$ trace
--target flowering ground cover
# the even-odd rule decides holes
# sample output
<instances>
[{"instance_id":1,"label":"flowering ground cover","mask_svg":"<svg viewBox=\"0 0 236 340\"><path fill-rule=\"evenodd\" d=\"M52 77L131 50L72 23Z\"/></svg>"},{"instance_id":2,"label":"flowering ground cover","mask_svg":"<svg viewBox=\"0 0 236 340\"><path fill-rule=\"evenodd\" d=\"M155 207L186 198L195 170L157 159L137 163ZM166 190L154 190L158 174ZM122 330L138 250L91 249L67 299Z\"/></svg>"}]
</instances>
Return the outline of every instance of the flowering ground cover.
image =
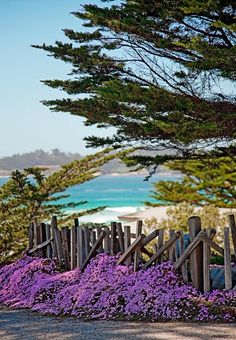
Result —
<instances>
[{"instance_id":1,"label":"flowering ground cover","mask_svg":"<svg viewBox=\"0 0 236 340\"><path fill-rule=\"evenodd\" d=\"M116 265L117 257L105 254L101 254L92 260L90 264L82 274L79 269L62 273L58 271L54 261L48 259L25 257L11 264L0 268L0 302L16 308L29 308L42 313L56 315L60 314L99 319L167 320L218 321L236 321L236 291L215 290L206 294L199 293L192 285L183 283L180 275L174 271L172 262L166 262L148 269L136 272L130 267Z\"/></svg>"}]
</instances>

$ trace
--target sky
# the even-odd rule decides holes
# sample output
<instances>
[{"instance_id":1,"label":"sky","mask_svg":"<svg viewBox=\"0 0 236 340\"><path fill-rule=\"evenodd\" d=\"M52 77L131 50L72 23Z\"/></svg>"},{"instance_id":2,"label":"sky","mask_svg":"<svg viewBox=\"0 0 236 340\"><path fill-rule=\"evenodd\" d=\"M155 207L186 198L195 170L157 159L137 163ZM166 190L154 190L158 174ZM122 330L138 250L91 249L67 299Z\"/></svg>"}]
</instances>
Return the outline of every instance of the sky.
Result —
<instances>
[{"instance_id":1,"label":"sky","mask_svg":"<svg viewBox=\"0 0 236 340\"><path fill-rule=\"evenodd\" d=\"M82 118L73 116L67 113L53 113L39 101L43 100L62 98L64 93L41 84L40 80L51 79L66 79L70 69L69 65L48 56L46 52L32 48L30 44L53 44L56 40L67 41L62 31L63 28L70 28L81 31L81 22L69 13L80 8L83 3L101 3L97 0L0 0L0 42L1 46L0 63L0 157L42 149L48 151L56 148L68 152L78 152L82 154L93 153L94 149L86 149L83 138L88 135L111 135L113 130L102 130L95 127L84 127Z\"/></svg>"}]
</instances>

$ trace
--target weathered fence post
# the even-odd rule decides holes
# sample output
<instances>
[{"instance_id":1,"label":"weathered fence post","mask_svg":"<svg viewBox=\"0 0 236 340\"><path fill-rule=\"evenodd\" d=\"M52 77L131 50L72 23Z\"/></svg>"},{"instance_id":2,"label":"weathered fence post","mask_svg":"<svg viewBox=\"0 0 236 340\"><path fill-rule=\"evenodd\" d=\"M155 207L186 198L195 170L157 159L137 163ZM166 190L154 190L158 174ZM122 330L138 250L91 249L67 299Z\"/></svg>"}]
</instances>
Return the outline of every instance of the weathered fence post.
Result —
<instances>
[{"instance_id":1,"label":"weathered fence post","mask_svg":"<svg viewBox=\"0 0 236 340\"><path fill-rule=\"evenodd\" d=\"M32 249L34 245L34 223L30 223L29 226L29 249Z\"/></svg>"},{"instance_id":2,"label":"weathered fence post","mask_svg":"<svg viewBox=\"0 0 236 340\"><path fill-rule=\"evenodd\" d=\"M203 242L203 282L204 288L203 286L204 292L206 292L210 291L210 249L209 245L205 242ZM208 231L207 236L210 237L210 231Z\"/></svg>"},{"instance_id":3,"label":"weathered fence post","mask_svg":"<svg viewBox=\"0 0 236 340\"><path fill-rule=\"evenodd\" d=\"M54 216L52 218L51 224L53 232L53 236L55 240L56 250L59 263L61 265L64 259L63 249L62 248L61 237L57 224L57 218L58 217Z\"/></svg>"},{"instance_id":4,"label":"weathered fence post","mask_svg":"<svg viewBox=\"0 0 236 340\"><path fill-rule=\"evenodd\" d=\"M44 239L44 230L43 230L45 226L44 223L39 223L41 224L37 224L37 241L38 245L43 243ZM42 257L44 257L45 253L44 249L39 249L37 252L37 256Z\"/></svg>"},{"instance_id":5,"label":"weathered fence post","mask_svg":"<svg viewBox=\"0 0 236 340\"><path fill-rule=\"evenodd\" d=\"M84 247L85 259L88 255L90 250L90 239L89 230L87 226L84 226L83 229L84 243Z\"/></svg>"},{"instance_id":6,"label":"weathered fence post","mask_svg":"<svg viewBox=\"0 0 236 340\"><path fill-rule=\"evenodd\" d=\"M117 264L122 264L126 262L126 261L136 249L141 247L143 240L145 237L145 235L141 234L135 239L135 240L124 253L124 255L123 253L119 259L118 258Z\"/></svg>"},{"instance_id":7,"label":"weathered fence post","mask_svg":"<svg viewBox=\"0 0 236 340\"><path fill-rule=\"evenodd\" d=\"M70 266L71 270L74 270L76 267L76 230L77 222L75 218L74 223L75 224L71 227L70 236Z\"/></svg>"},{"instance_id":8,"label":"weathered fence post","mask_svg":"<svg viewBox=\"0 0 236 340\"><path fill-rule=\"evenodd\" d=\"M81 227L80 228L79 224L78 222L77 229L77 267L81 268L83 263L84 256L83 247L83 231Z\"/></svg>"},{"instance_id":9,"label":"weathered fence post","mask_svg":"<svg viewBox=\"0 0 236 340\"><path fill-rule=\"evenodd\" d=\"M138 269L139 260L141 257L140 247L139 249L138 247L135 251L134 256L134 271L137 271ZM136 229L136 238L138 238L142 233L142 220L138 220L137 222Z\"/></svg>"},{"instance_id":10,"label":"weathered fence post","mask_svg":"<svg viewBox=\"0 0 236 340\"><path fill-rule=\"evenodd\" d=\"M56 243L55 238L55 234L52 222L51 224L51 234L52 240L51 244L52 246L52 256L53 258L57 258L58 257Z\"/></svg>"},{"instance_id":11,"label":"weathered fence post","mask_svg":"<svg viewBox=\"0 0 236 340\"><path fill-rule=\"evenodd\" d=\"M81 267L81 271L83 271L86 267L87 265L95 254L96 252L96 251L102 243L106 235L106 231L104 229L99 236L99 238L98 238L93 246L90 251L88 255L83 263Z\"/></svg>"},{"instance_id":12,"label":"weathered fence post","mask_svg":"<svg viewBox=\"0 0 236 340\"><path fill-rule=\"evenodd\" d=\"M191 254L190 257L191 276L192 280L194 286L201 291L203 291L203 247L202 242L200 242ZM190 237L191 243L200 231L201 233L201 222L200 217L196 216L195 216L188 218L189 231Z\"/></svg>"},{"instance_id":13,"label":"weathered fence post","mask_svg":"<svg viewBox=\"0 0 236 340\"><path fill-rule=\"evenodd\" d=\"M101 236L102 231L103 231L101 227L97 227L96 229L97 233L97 239L99 239L100 234ZM98 248L98 252L101 253L99 252L103 252L103 243L101 243Z\"/></svg>"},{"instance_id":14,"label":"weathered fence post","mask_svg":"<svg viewBox=\"0 0 236 340\"><path fill-rule=\"evenodd\" d=\"M179 241L179 248L180 246L179 253L179 257L180 257L184 254L185 250L184 235L183 231L180 231L181 235ZM189 282L188 281L188 273L187 268L186 261L182 264L181 268L182 276L185 283Z\"/></svg>"},{"instance_id":15,"label":"weathered fence post","mask_svg":"<svg viewBox=\"0 0 236 340\"><path fill-rule=\"evenodd\" d=\"M157 251L161 248L162 248L164 241L164 229L159 229L159 233L157 245ZM156 263L159 264L162 262L162 258L164 257L160 256L157 260Z\"/></svg>"},{"instance_id":16,"label":"weathered fence post","mask_svg":"<svg viewBox=\"0 0 236 340\"><path fill-rule=\"evenodd\" d=\"M119 221L116 225L117 229L118 240L119 246L121 253L125 252L124 251L124 239L123 234L122 225Z\"/></svg>"},{"instance_id":17,"label":"weathered fence post","mask_svg":"<svg viewBox=\"0 0 236 340\"><path fill-rule=\"evenodd\" d=\"M131 242L131 233L130 226L124 226L124 251L125 253L130 246ZM130 265L131 263L131 256L130 256L126 259L125 263L126 265Z\"/></svg>"},{"instance_id":18,"label":"weathered fence post","mask_svg":"<svg viewBox=\"0 0 236 340\"><path fill-rule=\"evenodd\" d=\"M226 227L224 229L224 263L225 281L225 289L231 289L232 287L232 276L231 257L230 247L229 236L229 229L230 228Z\"/></svg>"},{"instance_id":19,"label":"weathered fence post","mask_svg":"<svg viewBox=\"0 0 236 340\"><path fill-rule=\"evenodd\" d=\"M50 240L51 238L51 229L49 224L46 224L45 228L46 236L46 240ZM52 256L52 248L51 244L48 244L46 248L46 254L47 258L51 258Z\"/></svg>"},{"instance_id":20,"label":"weathered fence post","mask_svg":"<svg viewBox=\"0 0 236 340\"><path fill-rule=\"evenodd\" d=\"M110 253L111 249L111 242L110 235L110 231L109 227L107 227L103 230L106 230L106 235L104 239L104 250L106 253Z\"/></svg>"},{"instance_id":21,"label":"weathered fence post","mask_svg":"<svg viewBox=\"0 0 236 340\"><path fill-rule=\"evenodd\" d=\"M117 250L117 237L116 239L117 234L116 227L116 222L111 222L111 254L114 255L116 254Z\"/></svg>"},{"instance_id":22,"label":"weathered fence post","mask_svg":"<svg viewBox=\"0 0 236 340\"><path fill-rule=\"evenodd\" d=\"M37 247L38 243L37 227L37 224L35 220L33 223L33 246L34 248Z\"/></svg>"},{"instance_id":23,"label":"weathered fence post","mask_svg":"<svg viewBox=\"0 0 236 340\"><path fill-rule=\"evenodd\" d=\"M228 216L229 223L231 231L232 239L233 247L234 249L235 261L236 263L236 227L235 218L234 214L232 214Z\"/></svg>"},{"instance_id":24,"label":"weathered fence post","mask_svg":"<svg viewBox=\"0 0 236 340\"><path fill-rule=\"evenodd\" d=\"M64 226L61 230L61 235L63 250L65 266L65 269L68 270L70 269L69 251L68 238L67 228L65 227Z\"/></svg>"},{"instance_id":25,"label":"weathered fence post","mask_svg":"<svg viewBox=\"0 0 236 340\"><path fill-rule=\"evenodd\" d=\"M95 244L96 240L96 231L92 229L91 229L90 233L92 234L90 234L91 240L91 245L93 246Z\"/></svg>"},{"instance_id":26,"label":"weathered fence post","mask_svg":"<svg viewBox=\"0 0 236 340\"><path fill-rule=\"evenodd\" d=\"M176 255L176 243L174 243L169 249L169 260L173 262L175 261ZM173 230L169 230L169 239L172 239L174 237L175 233L175 231Z\"/></svg>"}]
</instances>

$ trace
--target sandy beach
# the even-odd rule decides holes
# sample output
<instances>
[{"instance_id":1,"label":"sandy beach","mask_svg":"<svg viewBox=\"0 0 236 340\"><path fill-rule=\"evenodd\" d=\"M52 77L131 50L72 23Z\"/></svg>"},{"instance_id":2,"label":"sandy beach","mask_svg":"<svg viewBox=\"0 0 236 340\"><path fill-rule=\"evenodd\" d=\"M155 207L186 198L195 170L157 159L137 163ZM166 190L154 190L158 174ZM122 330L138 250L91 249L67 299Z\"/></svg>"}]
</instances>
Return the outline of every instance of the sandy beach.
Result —
<instances>
[{"instance_id":1,"label":"sandy beach","mask_svg":"<svg viewBox=\"0 0 236 340\"><path fill-rule=\"evenodd\" d=\"M160 221L167 218L167 208L168 210L169 206L160 206L158 207L146 208L145 210L129 214L120 216L118 216L120 220L124 221L128 221L133 222L139 220L141 220L150 219L154 217L157 218L158 221Z\"/></svg>"},{"instance_id":2,"label":"sandy beach","mask_svg":"<svg viewBox=\"0 0 236 340\"><path fill-rule=\"evenodd\" d=\"M167 211L168 208L172 208L175 206L158 206L160 207L156 207L146 208L145 210L125 215L118 216L119 220L123 222L126 222L133 227L136 225L136 220L141 220L146 221L144 220L149 219L156 218L159 223L163 220L168 218ZM232 209L220 208L220 212L222 215L226 213L236 213L236 209ZM201 208L196 206L195 211L196 215L197 214Z\"/></svg>"}]
</instances>

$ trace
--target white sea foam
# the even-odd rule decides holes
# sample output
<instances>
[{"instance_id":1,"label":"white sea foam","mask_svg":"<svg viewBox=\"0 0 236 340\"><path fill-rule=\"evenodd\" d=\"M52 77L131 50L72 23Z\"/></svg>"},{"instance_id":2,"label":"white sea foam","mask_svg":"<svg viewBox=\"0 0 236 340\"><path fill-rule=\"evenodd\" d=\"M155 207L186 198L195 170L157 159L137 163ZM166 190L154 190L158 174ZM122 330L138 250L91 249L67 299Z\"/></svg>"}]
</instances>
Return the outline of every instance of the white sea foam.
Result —
<instances>
[{"instance_id":1,"label":"white sea foam","mask_svg":"<svg viewBox=\"0 0 236 340\"><path fill-rule=\"evenodd\" d=\"M139 212L145 210L145 207L137 207L128 206L124 207L112 207L106 208L102 211L92 215L88 215L80 217L80 221L82 222L103 223L108 223L114 221L118 221L119 219L118 217L122 215L131 214L137 212ZM74 210L69 212L70 213L74 213L78 212L78 210Z\"/></svg>"}]
</instances>

